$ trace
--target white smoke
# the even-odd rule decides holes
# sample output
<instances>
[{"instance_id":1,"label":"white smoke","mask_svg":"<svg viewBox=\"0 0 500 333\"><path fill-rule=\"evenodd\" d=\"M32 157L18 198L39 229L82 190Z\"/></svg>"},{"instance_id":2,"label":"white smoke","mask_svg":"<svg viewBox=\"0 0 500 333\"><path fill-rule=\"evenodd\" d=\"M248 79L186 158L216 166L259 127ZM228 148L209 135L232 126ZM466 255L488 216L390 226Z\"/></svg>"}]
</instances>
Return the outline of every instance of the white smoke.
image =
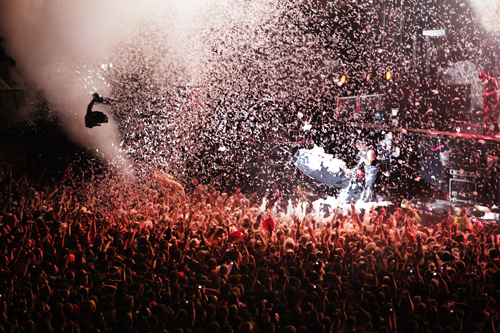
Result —
<instances>
[{"instance_id":1,"label":"white smoke","mask_svg":"<svg viewBox=\"0 0 500 333\"><path fill-rule=\"evenodd\" d=\"M472 0L473 7L476 14L478 18L478 21L482 24L484 28L491 32L497 33L500 32L500 2L497 0Z\"/></svg>"},{"instance_id":2,"label":"white smoke","mask_svg":"<svg viewBox=\"0 0 500 333\"><path fill-rule=\"evenodd\" d=\"M111 163L124 163L124 157L119 150L119 133L111 115L109 124L89 129L84 126L84 116L93 91L107 97L110 92L109 84L105 80L103 71L110 69L110 60L116 58L117 46L133 38L138 38L136 31L143 25L154 22L173 27L177 38L187 41L192 29L192 19L188 20L189 13L195 13L201 2L197 0L187 1L162 1L158 0L144 1L107 0L70 1L60 0L0 0L0 33L5 42L6 52L16 61L16 68L27 85L39 91L58 112L63 126L73 140L93 151ZM178 52L176 60L183 59L182 52ZM109 113L102 106L95 109Z\"/></svg>"},{"instance_id":3,"label":"white smoke","mask_svg":"<svg viewBox=\"0 0 500 333\"><path fill-rule=\"evenodd\" d=\"M107 1L67 1L8 0L0 2L0 29L8 54L16 61L17 69L30 87L42 92L44 96L59 113L63 126L72 139L110 161L117 162L121 157L116 144L118 141L116 127L111 116L109 124L91 129L85 128L84 117L92 92L98 92L104 96L108 93L107 86L96 74L93 68L99 68L109 57L115 40L124 36L119 33L127 30L123 20L128 14L126 10L116 2Z\"/></svg>"}]
</instances>

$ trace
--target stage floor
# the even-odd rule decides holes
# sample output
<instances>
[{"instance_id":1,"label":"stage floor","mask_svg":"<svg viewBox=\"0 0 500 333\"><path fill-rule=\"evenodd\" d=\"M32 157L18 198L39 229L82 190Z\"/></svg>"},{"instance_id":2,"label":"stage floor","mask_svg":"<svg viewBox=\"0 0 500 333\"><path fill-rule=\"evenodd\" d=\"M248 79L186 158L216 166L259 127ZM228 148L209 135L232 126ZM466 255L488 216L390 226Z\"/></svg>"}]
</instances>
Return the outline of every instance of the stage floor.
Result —
<instances>
[{"instance_id":1,"label":"stage floor","mask_svg":"<svg viewBox=\"0 0 500 333\"><path fill-rule=\"evenodd\" d=\"M434 225L440 222L448 216L458 214L461 208L465 208L471 221L479 221L482 223L498 223L500 220L500 209L496 206L489 207L478 203L466 203L449 201L445 200L422 197L416 197L408 201L409 205L421 216L424 225ZM374 207L385 207L389 214L394 213L401 204L402 198L377 196L376 200L368 202L358 201L354 203L356 209L368 211ZM346 208L350 207L350 203L344 202L338 197L326 197L328 198L316 200L313 204L325 209L338 207L342 208Z\"/></svg>"}]
</instances>

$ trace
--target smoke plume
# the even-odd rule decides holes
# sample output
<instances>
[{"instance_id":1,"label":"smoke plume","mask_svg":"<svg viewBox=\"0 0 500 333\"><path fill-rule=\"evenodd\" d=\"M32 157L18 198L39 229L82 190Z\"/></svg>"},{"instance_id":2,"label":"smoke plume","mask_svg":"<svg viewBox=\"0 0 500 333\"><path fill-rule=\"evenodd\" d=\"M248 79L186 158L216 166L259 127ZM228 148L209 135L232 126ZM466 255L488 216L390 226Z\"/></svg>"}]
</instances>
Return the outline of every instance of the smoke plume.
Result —
<instances>
[{"instance_id":1,"label":"smoke plume","mask_svg":"<svg viewBox=\"0 0 500 333\"><path fill-rule=\"evenodd\" d=\"M116 124L110 116L110 123L89 130L84 125L84 116L93 91L107 97L110 92L109 84L105 82L103 71L111 69L110 59L114 58L117 51L117 46L127 40L137 37L137 29L147 23L164 17L166 12L181 18L186 13L176 9L177 2L162 6L160 1L143 1L142 2L110 0L68 1L60 0L49 1L33 0L0 0L0 34L4 40L7 53L15 60L17 70L21 75L25 84L41 92L58 114L63 127L74 141L94 151L97 155L113 163L124 163L124 158L119 149L119 135ZM195 6L197 2L187 2ZM98 107L102 112L104 107ZM164 22L174 24L177 22Z\"/></svg>"}]
</instances>

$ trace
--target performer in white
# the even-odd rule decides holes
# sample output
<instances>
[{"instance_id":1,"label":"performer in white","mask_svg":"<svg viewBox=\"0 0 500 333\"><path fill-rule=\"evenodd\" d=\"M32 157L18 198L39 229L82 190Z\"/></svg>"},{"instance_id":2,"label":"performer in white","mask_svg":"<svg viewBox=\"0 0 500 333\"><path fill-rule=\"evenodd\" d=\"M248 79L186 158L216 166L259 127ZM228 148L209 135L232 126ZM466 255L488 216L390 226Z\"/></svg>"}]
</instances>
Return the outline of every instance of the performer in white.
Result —
<instances>
[{"instance_id":1,"label":"performer in white","mask_svg":"<svg viewBox=\"0 0 500 333\"><path fill-rule=\"evenodd\" d=\"M357 147L359 150L358 157L360 158L359 165L364 165L364 188L363 195L361 200L367 202L374 200L373 186L375 182L379 169L377 157L374 150L369 147L365 141L360 141L357 143ZM357 172L362 172L359 168Z\"/></svg>"}]
</instances>

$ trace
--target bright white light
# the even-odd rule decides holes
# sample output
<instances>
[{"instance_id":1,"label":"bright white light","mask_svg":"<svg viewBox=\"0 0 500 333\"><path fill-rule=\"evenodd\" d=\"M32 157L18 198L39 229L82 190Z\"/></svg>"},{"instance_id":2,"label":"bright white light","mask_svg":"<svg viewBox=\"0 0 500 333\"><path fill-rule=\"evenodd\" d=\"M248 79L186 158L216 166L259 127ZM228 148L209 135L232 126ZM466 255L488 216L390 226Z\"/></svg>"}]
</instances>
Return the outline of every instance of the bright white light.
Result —
<instances>
[{"instance_id":1,"label":"bright white light","mask_svg":"<svg viewBox=\"0 0 500 333\"><path fill-rule=\"evenodd\" d=\"M479 22L488 30L491 32L500 32L500 4L498 0L472 0L473 7Z\"/></svg>"}]
</instances>

